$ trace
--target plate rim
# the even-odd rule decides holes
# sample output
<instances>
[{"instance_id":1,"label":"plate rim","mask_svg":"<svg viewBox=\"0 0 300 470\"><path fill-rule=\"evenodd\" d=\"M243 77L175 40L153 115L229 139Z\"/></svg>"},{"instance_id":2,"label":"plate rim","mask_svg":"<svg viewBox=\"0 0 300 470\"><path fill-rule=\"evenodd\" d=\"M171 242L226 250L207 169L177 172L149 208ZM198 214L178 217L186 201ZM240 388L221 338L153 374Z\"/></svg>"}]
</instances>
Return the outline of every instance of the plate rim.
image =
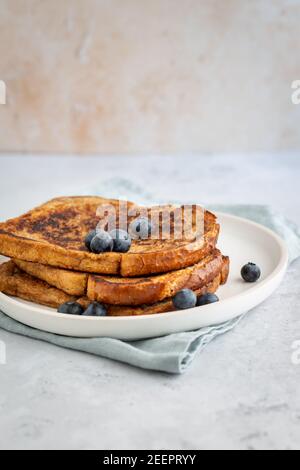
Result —
<instances>
[{"instance_id":1,"label":"plate rim","mask_svg":"<svg viewBox=\"0 0 300 470\"><path fill-rule=\"evenodd\" d=\"M34 303L26 304L16 298L12 297L0 292L0 297L13 305L17 305L26 310L54 318L70 321L76 320L88 322L102 321L103 322L146 321L150 318L154 319L171 317L174 318L182 315L182 311L173 311L162 314L161 313L132 316L123 316L89 317L85 317L78 315L63 315L54 309L46 310L44 306ZM289 254L287 246L285 242L277 233L265 226L249 219L224 212L218 211L214 213L219 217L225 217L254 227L264 232L276 241L280 250L280 259L278 264L271 274L258 284L254 284L253 288L263 290L266 285L270 283L279 276L284 275L288 266L289 258ZM219 304L226 305L252 295L253 289L250 289L223 300ZM207 305L201 307L203 313L212 306ZM188 310L193 313L199 306Z\"/></svg>"}]
</instances>

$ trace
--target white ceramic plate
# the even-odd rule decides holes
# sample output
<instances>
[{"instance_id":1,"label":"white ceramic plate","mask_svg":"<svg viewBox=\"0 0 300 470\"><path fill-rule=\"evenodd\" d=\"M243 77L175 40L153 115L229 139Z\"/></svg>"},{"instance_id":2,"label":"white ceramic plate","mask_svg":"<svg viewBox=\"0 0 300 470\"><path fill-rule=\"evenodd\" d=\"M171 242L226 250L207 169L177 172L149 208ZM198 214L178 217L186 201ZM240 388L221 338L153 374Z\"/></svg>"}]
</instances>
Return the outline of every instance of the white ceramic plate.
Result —
<instances>
[{"instance_id":1,"label":"white ceramic plate","mask_svg":"<svg viewBox=\"0 0 300 470\"><path fill-rule=\"evenodd\" d=\"M45 331L63 335L81 337L109 337L127 340L134 340L152 337L156 337L177 332L192 330L226 321L248 311L264 301L279 287L287 268L288 262L288 253L285 244L276 234L262 226L247 220L225 214L218 214L221 230L219 246L223 253L230 256L231 262L231 270L228 283L217 291L221 302L202 307L197 307L190 310L135 317L115 317L93 318L63 315L52 309L10 297L0 293L0 309L12 318L29 326ZM262 278L256 284L247 284L242 280L240 275L241 267L250 261L257 263L262 269Z\"/></svg>"}]
</instances>

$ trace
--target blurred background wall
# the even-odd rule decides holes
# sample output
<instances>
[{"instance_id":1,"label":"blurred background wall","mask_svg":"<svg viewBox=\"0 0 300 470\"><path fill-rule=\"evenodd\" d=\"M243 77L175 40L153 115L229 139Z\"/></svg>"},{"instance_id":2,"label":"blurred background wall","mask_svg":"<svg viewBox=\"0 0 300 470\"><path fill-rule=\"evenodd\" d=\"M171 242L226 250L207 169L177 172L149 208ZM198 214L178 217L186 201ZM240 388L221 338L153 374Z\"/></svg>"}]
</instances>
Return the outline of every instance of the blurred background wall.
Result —
<instances>
[{"instance_id":1,"label":"blurred background wall","mask_svg":"<svg viewBox=\"0 0 300 470\"><path fill-rule=\"evenodd\" d=\"M88 153L165 153L235 151L271 151L300 149L300 107L291 103L291 83L300 77L299 45L300 37L300 0L17 0L0 0L0 79L5 81L7 86L7 105L0 105L0 151Z\"/></svg>"}]
</instances>

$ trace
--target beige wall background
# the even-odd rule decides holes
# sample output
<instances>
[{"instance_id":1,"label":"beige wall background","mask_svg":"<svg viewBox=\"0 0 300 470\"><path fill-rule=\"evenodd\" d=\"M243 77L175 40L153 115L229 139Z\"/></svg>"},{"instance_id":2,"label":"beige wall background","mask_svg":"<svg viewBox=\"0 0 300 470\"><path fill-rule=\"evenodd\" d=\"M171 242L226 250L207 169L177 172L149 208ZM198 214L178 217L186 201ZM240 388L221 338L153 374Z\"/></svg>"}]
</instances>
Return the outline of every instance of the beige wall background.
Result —
<instances>
[{"instance_id":1,"label":"beige wall background","mask_svg":"<svg viewBox=\"0 0 300 470\"><path fill-rule=\"evenodd\" d=\"M293 150L300 148L300 107L291 103L291 83L300 77L300 2L296 0L23 0L0 0L0 78L7 84L7 105L0 105L0 151L90 153L124 153Z\"/></svg>"}]
</instances>

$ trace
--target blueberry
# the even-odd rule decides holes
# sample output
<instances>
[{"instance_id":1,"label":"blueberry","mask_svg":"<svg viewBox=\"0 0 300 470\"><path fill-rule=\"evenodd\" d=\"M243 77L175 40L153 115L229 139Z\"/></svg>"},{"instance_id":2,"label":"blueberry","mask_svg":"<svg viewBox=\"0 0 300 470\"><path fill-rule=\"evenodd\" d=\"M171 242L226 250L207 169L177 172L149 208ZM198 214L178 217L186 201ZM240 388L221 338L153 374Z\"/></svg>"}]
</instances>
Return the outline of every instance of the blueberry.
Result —
<instances>
[{"instance_id":1,"label":"blueberry","mask_svg":"<svg viewBox=\"0 0 300 470\"><path fill-rule=\"evenodd\" d=\"M218 296L214 294L208 293L198 297L197 302L197 306L202 306L218 302L219 300Z\"/></svg>"},{"instance_id":2,"label":"blueberry","mask_svg":"<svg viewBox=\"0 0 300 470\"><path fill-rule=\"evenodd\" d=\"M90 232L89 233L86 237L85 240L85 245L90 252L91 249L91 243L93 239L96 235L97 234L96 230L94 230Z\"/></svg>"},{"instance_id":3,"label":"blueberry","mask_svg":"<svg viewBox=\"0 0 300 470\"><path fill-rule=\"evenodd\" d=\"M96 236L92 239L90 247L92 252L96 254L104 253L105 252L112 251L114 243L112 238L108 232L101 230L97 230Z\"/></svg>"},{"instance_id":4,"label":"blueberry","mask_svg":"<svg viewBox=\"0 0 300 470\"><path fill-rule=\"evenodd\" d=\"M130 231L133 237L139 239L145 240L148 239L152 232L152 226L150 221L146 218L138 218L131 223L130 227Z\"/></svg>"},{"instance_id":5,"label":"blueberry","mask_svg":"<svg viewBox=\"0 0 300 470\"><path fill-rule=\"evenodd\" d=\"M241 271L241 275L244 280L245 281L249 283L253 283L257 281L258 281L261 276L261 271L259 267L256 264L252 263L249 262L248 264L243 267Z\"/></svg>"},{"instance_id":6,"label":"blueberry","mask_svg":"<svg viewBox=\"0 0 300 470\"><path fill-rule=\"evenodd\" d=\"M79 303L75 302L68 302L64 304L63 304L58 308L58 312L63 314L76 315L82 315L82 314L84 310L82 306Z\"/></svg>"},{"instance_id":7,"label":"blueberry","mask_svg":"<svg viewBox=\"0 0 300 470\"><path fill-rule=\"evenodd\" d=\"M173 299L173 305L174 305L176 309L180 310L194 308L196 305L197 299L196 295L193 291L188 289L185 289L178 292Z\"/></svg>"},{"instance_id":8,"label":"blueberry","mask_svg":"<svg viewBox=\"0 0 300 470\"><path fill-rule=\"evenodd\" d=\"M124 253L128 252L131 246L132 241L130 236L126 231L119 229L110 232L110 236L112 237L114 244L113 251L116 252Z\"/></svg>"},{"instance_id":9,"label":"blueberry","mask_svg":"<svg viewBox=\"0 0 300 470\"><path fill-rule=\"evenodd\" d=\"M96 316L98 317L107 315L107 311L105 307L101 304L97 302L93 302L95 303L91 303L88 308L84 311L83 316Z\"/></svg>"}]
</instances>

